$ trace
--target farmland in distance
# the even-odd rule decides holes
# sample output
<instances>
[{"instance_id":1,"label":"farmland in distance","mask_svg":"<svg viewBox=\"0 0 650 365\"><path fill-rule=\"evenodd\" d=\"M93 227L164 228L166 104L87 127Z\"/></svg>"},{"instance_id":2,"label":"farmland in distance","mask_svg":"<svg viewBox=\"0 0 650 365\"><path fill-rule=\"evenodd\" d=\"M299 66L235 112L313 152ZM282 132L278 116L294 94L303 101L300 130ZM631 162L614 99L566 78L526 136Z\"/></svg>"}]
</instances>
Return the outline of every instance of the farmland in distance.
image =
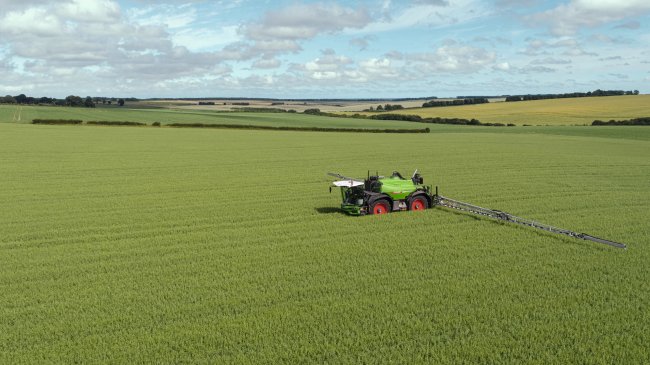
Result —
<instances>
[{"instance_id":1,"label":"farmland in distance","mask_svg":"<svg viewBox=\"0 0 650 365\"><path fill-rule=\"evenodd\" d=\"M646 207L650 206L650 129L642 127L552 127L508 128L433 126L431 134L405 135L53 126L0 123L0 304L0 362L300 362L365 363L377 361L409 363L471 362L494 363L649 363L649 282L650 236ZM418 167L427 182L439 186L443 195L628 244L627 251L438 209L356 218L338 214L339 192L328 193L328 170L363 177L368 169L386 174L396 169L407 175Z\"/></svg>"},{"instance_id":2,"label":"farmland in distance","mask_svg":"<svg viewBox=\"0 0 650 365\"><path fill-rule=\"evenodd\" d=\"M486 104L447 107L421 108L394 111L389 113L418 115L426 118L430 117L478 119L482 122L499 123L513 123L520 126L524 124L535 125L590 125L595 120L622 120L650 116L650 95L591 97L577 98L555 99L513 102L493 102Z\"/></svg>"},{"instance_id":3,"label":"farmland in distance","mask_svg":"<svg viewBox=\"0 0 650 365\"><path fill-rule=\"evenodd\" d=\"M298 113L279 113L215 110L208 106L193 105L197 102L185 101L181 103L162 100L135 102L122 108L101 106L94 108L79 108L61 107L0 105L0 122L30 123L34 119L80 119L85 121L98 120L143 122L149 124L156 122L163 124L177 123L233 124L296 127L363 128L423 128L423 124L399 121L328 117ZM449 118L477 119L484 123L497 123L536 126L590 125L595 120L622 120L650 116L650 94L629 96L591 97L512 102L493 102L486 104L428 108L414 108L416 101L402 102L389 102L395 104L403 104L410 108L388 112L394 114L418 115L424 118L438 117ZM367 107L380 105L345 103L333 110L328 103L319 104L315 102L308 107L350 116L358 113L370 116L382 113L362 112L359 106ZM263 108L288 109L290 105L273 106L271 101L250 101L256 107Z\"/></svg>"},{"instance_id":4,"label":"farmland in distance","mask_svg":"<svg viewBox=\"0 0 650 365\"><path fill-rule=\"evenodd\" d=\"M427 127L421 123L328 117L298 113L267 113L235 112L196 110L137 108L138 109L112 107L84 108L62 107L0 105L0 122L29 123L34 119L79 119L85 121L123 121L140 122L150 124L157 121L162 124L179 123L188 124L192 123L271 126L296 127L360 128L381 128L385 129L398 128L406 128L417 129Z\"/></svg>"}]
</instances>

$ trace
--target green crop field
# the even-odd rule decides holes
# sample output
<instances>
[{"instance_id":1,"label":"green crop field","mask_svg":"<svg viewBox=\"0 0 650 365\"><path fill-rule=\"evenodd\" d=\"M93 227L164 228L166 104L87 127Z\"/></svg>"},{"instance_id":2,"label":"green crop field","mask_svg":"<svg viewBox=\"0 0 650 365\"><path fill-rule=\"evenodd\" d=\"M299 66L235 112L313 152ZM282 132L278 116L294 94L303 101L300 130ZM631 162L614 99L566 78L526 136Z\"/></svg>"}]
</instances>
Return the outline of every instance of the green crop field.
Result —
<instances>
[{"instance_id":1,"label":"green crop field","mask_svg":"<svg viewBox=\"0 0 650 365\"><path fill-rule=\"evenodd\" d=\"M650 116L650 95L636 95L629 96L593 97L543 100L515 102L498 102L486 104L447 107L421 108L394 111L389 113L418 115L425 117L432 117L477 119L482 122L539 125L590 125L595 120L622 120Z\"/></svg>"},{"instance_id":2,"label":"green crop field","mask_svg":"<svg viewBox=\"0 0 650 365\"><path fill-rule=\"evenodd\" d=\"M32 125L0 122L0 363L276 363L299 362L338 363L551 363L629 364L650 362L650 225L647 218L650 201L650 127L553 127L507 128L435 126L430 134L406 135ZM338 212L339 192L328 193L327 171L363 176L368 168L387 174L396 169L408 175L418 167L428 183L439 185L443 195L628 244L624 250L440 209L351 218Z\"/></svg>"},{"instance_id":3,"label":"green crop field","mask_svg":"<svg viewBox=\"0 0 650 365\"><path fill-rule=\"evenodd\" d=\"M143 122L149 124L156 122L163 124L179 123L229 124L271 126L309 127L352 128L380 128L384 129L399 128L411 128L415 129L424 128L424 124L398 121L387 121L345 118L336 118L295 113L262 113L240 112L224 112L169 109L133 109L113 107L109 108L80 108L64 107L30 106L0 105L0 122L7 122L30 123L34 119L79 119L85 121L124 121Z\"/></svg>"}]
</instances>

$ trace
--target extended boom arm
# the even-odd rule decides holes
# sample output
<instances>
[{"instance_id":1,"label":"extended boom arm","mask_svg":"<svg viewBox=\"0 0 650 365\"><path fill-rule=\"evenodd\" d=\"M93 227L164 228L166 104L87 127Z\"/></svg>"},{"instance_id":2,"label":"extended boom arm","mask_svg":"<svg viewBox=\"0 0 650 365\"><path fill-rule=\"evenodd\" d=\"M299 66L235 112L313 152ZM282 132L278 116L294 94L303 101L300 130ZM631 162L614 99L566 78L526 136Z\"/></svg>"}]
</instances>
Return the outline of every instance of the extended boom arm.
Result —
<instances>
[{"instance_id":1,"label":"extended boom arm","mask_svg":"<svg viewBox=\"0 0 650 365\"><path fill-rule=\"evenodd\" d=\"M625 249L627 245L616 242L596 237L583 233L579 233L564 229L555 227L524 218L522 218L497 210L488 209L441 196L436 193L433 200L434 205L455 209L506 221L547 231L572 237L591 241Z\"/></svg>"}]
</instances>

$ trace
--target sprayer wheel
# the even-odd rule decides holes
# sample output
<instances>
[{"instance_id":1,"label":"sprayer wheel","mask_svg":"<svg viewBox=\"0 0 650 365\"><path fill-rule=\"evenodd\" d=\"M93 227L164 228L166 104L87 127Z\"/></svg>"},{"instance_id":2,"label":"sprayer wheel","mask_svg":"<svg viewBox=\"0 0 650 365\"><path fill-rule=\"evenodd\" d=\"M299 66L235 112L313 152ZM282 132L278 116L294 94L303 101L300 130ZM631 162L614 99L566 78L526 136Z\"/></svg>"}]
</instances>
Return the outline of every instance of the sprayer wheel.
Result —
<instances>
[{"instance_id":1,"label":"sprayer wheel","mask_svg":"<svg viewBox=\"0 0 650 365\"><path fill-rule=\"evenodd\" d=\"M416 211L423 210L427 209L428 205L428 204L425 198L420 196L417 196L410 200L409 205L409 210Z\"/></svg>"},{"instance_id":2,"label":"sprayer wheel","mask_svg":"<svg viewBox=\"0 0 650 365\"><path fill-rule=\"evenodd\" d=\"M388 201L384 200L385 199L380 199L371 204L370 209L371 214L385 214L390 212L389 204Z\"/></svg>"}]
</instances>

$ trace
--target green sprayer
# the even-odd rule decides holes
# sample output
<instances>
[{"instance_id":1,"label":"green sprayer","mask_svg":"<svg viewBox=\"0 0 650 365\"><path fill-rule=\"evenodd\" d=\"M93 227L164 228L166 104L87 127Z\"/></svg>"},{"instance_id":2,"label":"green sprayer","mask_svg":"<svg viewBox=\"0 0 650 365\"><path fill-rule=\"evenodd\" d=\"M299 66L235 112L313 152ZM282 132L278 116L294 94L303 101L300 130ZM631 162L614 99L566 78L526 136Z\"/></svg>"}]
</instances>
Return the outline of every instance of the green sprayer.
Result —
<instances>
[{"instance_id":1,"label":"green sprayer","mask_svg":"<svg viewBox=\"0 0 650 365\"><path fill-rule=\"evenodd\" d=\"M406 210L417 211L438 206L453 209L543 230L572 237L591 241L625 249L627 245L585 234L555 227L528 219L518 217L508 213L497 210L485 208L445 197L438 194L438 186L433 191L431 185L425 185L422 177L416 170L410 178L404 178L399 172L395 171L389 177L368 174L366 179L353 178L344 176L337 173L328 173L328 175L338 178L330 187L340 187L342 201L341 208L346 214L359 216L369 214L374 215Z\"/></svg>"}]
</instances>

